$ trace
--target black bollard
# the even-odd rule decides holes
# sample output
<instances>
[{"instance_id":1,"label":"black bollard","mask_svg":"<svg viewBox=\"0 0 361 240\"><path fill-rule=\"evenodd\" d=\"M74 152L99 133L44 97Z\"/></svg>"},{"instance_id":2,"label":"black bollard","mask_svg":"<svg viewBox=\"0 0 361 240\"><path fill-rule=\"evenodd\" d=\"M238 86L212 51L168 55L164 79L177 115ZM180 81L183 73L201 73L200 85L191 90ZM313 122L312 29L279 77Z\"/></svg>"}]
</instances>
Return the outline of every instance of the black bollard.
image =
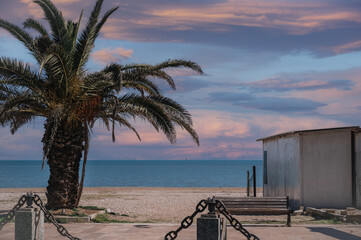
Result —
<instances>
[{"instance_id":1,"label":"black bollard","mask_svg":"<svg viewBox=\"0 0 361 240\"><path fill-rule=\"evenodd\" d=\"M222 240L222 222L218 214L215 213L215 207L216 205L214 197L212 199L208 198L208 208L209 212L206 214L202 214L200 218L197 219L197 240Z\"/></svg>"}]
</instances>

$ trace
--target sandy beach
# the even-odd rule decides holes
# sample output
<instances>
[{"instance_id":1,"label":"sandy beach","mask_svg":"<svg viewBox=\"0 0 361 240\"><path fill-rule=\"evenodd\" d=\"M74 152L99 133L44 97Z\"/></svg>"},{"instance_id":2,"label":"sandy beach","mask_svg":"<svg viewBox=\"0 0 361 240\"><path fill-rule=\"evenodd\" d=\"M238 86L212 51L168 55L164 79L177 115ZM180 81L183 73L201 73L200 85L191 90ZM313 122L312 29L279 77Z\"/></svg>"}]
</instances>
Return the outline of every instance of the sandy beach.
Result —
<instances>
[{"instance_id":1,"label":"sandy beach","mask_svg":"<svg viewBox=\"0 0 361 240\"><path fill-rule=\"evenodd\" d=\"M80 204L86 206L96 206L106 208L121 215L117 216L117 220L132 222L167 223L178 223L186 217L193 213L198 202L202 199L206 199L214 195L219 196L246 196L246 188L181 188L121 187L103 187L101 188L85 188ZM9 210L14 206L22 194L31 191L38 194L46 202L45 192L45 188L0 188L0 210ZM286 216L238 216L240 220L249 222L266 221L273 222L282 221L286 221ZM312 221L313 217L303 216L296 216L292 218L292 222L305 222ZM262 188L258 188L258 195L262 196Z\"/></svg>"}]
</instances>

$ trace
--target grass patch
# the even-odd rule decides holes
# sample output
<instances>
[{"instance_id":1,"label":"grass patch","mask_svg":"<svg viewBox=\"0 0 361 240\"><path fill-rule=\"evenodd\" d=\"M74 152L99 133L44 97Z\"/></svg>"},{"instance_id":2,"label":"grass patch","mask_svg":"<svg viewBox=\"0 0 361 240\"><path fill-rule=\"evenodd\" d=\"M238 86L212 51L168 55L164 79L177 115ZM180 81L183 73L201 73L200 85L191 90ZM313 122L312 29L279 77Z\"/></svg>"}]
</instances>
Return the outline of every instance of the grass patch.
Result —
<instances>
[{"instance_id":1,"label":"grass patch","mask_svg":"<svg viewBox=\"0 0 361 240\"><path fill-rule=\"evenodd\" d=\"M84 209L89 210L106 210L106 208L94 206L80 206L78 207Z\"/></svg>"},{"instance_id":2,"label":"grass patch","mask_svg":"<svg viewBox=\"0 0 361 240\"><path fill-rule=\"evenodd\" d=\"M83 214L75 212L70 215L68 216L77 217L87 217L87 215L85 214Z\"/></svg>"},{"instance_id":3,"label":"grass patch","mask_svg":"<svg viewBox=\"0 0 361 240\"><path fill-rule=\"evenodd\" d=\"M94 218L92 220L93 222L100 223L153 223L158 221L149 220L143 221L135 221L123 220L109 219L109 214L107 213L103 213L105 214L99 214Z\"/></svg>"}]
</instances>

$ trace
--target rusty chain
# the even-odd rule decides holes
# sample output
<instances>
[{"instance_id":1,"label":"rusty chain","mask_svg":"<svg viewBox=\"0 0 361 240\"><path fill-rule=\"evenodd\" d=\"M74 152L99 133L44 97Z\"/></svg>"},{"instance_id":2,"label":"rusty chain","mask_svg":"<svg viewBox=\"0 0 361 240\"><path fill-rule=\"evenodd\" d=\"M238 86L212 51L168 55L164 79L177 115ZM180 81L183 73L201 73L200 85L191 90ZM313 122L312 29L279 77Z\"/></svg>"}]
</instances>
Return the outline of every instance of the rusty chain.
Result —
<instances>
[{"instance_id":1,"label":"rusty chain","mask_svg":"<svg viewBox=\"0 0 361 240\"><path fill-rule=\"evenodd\" d=\"M63 225L58 224L58 223L55 219L54 215L46 209L41 199L38 195L34 195L33 197L33 201L44 213L45 218L53 224L57 229L57 230L61 235L66 237L72 240L80 240L79 238L75 237L73 237Z\"/></svg>"},{"instance_id":2,"label":"rusty chain","mask_svg":"<svg viewBox=\"0 0 361 240\"><path fill-rule=\"evenodd\" d=\"M15 215L15 212L19 210L26 202L27 199L25 195L23 195L18 201L18 203L14 206L12 210L9 211L9 212L1 222L0 220L0 231L3 227L3 226L13 219Z\"/></svg>"},{"instance_id":3,"label":"rusty chain","mask_svg":"<svg viewBox=\"0 0 361 240\"><path fill-rule=\"evenodd\" d=\"M170 232L166 234L164 240L173 240L177 238L179 232L183 229L185 229L189 227L193 222L194 218L197 214L202 212L207 208L209 200L205 200L203 199L197 204L195 212L192 215L185 218L184 219L181 223L181 225L177 230L173 231Z\"/></svg>"},{"instance_id":4,"label":"rusty chain","mask_svg":"<svg viewBox=\"0 0 361 240\"><path fill-rule=\"evenodd\" d=\"M57 229L57 230L61 235L66 237L72 240L80 240L79 238L75 237L74 237L70 234L69 233L65 227L57 223L53 214L46 209L41 199L38 195L34 195L31 193L27 193L27 195L22 195L19 200L17 204L14 207L6 216L4 220L0 221L0 231L5 224L6 224L15 216L15 212L21 208L26 202L27 206L27 207L31 207L32 203L34 203L43 211L45 218L53 224Z\"/></svg>"},{"instance_id":5,"label":"rusty chain","mask_svg":"<svg viewBox=\"0 0 361 240\"><path fill-rule=\"evenodd\" d=\"M240 232L249 240L259 240L259 238L255 235L250 233L244 228L240 222L229 213L224 205L221 201L217 200L215 200L216 207L221 214L225 216L230 223L232 227L236 230Z\"/></svg>"},{"instance_id":6,"label":"rusty chain","mask_svg":"<svg viewBox=\"0 0 361 240\"><path fill-rule=\"evenodd\" d=\"M196 207L196 211L190 216L186 217L181 223L181 225L177 230L169 232L170 233L166 234L164 240L173 240L177 238L179 232L183 229L185 229L189 227L193 222L194 217L199 213L203 212L207 207L207 205L210 213L214 213L215 208L223 215L224 215L234 229L240 232L249 240L260 240L257 236L248 232L237 219L236 219L229 213L224 205L221 201L217 200L216 201L214 197L212 199L208 198L207 200L202 200L198 203Z\"/></svg>"}]
</instances>

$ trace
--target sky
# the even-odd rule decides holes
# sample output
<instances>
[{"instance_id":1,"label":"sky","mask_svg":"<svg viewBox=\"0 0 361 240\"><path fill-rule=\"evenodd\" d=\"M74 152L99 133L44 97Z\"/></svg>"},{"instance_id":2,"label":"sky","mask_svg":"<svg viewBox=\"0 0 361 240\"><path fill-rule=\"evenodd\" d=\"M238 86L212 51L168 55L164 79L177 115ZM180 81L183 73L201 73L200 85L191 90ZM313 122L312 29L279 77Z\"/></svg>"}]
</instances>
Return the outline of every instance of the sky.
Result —
<instances>
[{"instance_id":1,"label":"sky","mask_svg":"<svg viewBox=\"0 0 361 240\"><path fill-rule=\"evenodd\" d=\"M88 159L127 160L176 160L193 159L210 160L214 159L255 160L262 159L262 144L255 139L289 131L360 125L361 103L361 0L180 0L176 1L158 0L104 0L103 12L114 6L120 6L105 25L97 41L88 66L90 72L100 70L111 62L155 64L168 59L184 59L194 61L202 67L204 74L200 75L188 70L180 69L168 71L174 77L177 88L175 92L159 80L164 95L174 99L186 107L193 116L194 126L200 138L200 147L196 145L185 131L177 130L177 144L171 145L163 135L144 122L134 123L142 139L141 143L131 131L121 128L116 130L116 142L112 142L111 135L101 123L94 126ZM8 128L0 128L0 160L38 160L42 158L43 119L38 119L11 136ZM29 17L39 19L46 25L41 9L30 0L0 0L0 17L19 25ZM0 55L20 59L36 66L34 61L25 48L6 32L0 30ZM84 0L52 0L63 13L64 17L76 21L84 8L84 24L96 1Z\"/></svg>"}]
</instances>

